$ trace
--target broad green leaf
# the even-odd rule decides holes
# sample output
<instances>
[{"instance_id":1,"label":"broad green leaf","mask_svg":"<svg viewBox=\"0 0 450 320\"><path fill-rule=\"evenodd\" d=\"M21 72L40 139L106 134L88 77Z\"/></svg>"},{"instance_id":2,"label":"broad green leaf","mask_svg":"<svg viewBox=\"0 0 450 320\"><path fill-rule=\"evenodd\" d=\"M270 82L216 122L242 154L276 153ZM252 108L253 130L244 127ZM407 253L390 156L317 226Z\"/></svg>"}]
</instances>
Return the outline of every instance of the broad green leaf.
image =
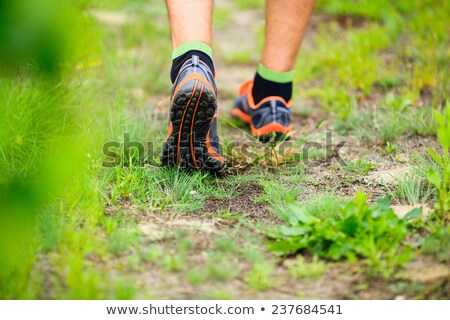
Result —
<instances>
[{"instance_id":1,"label":"broad green leaf","mask_svg":"<svg viewBox=\"0 0 450 320\"><path fill-rule=\"evenodd\" d=\"M354 201L355 203L359 214L363 214L364 213L364 209L368 207L366 205L368 197L362 190L357 193L356 193L354 197Z\"/></svg>"},{"instance_id":2,"label":"broad green leaf","mask_svg":"<svg viewBox=\"0 0 450 320\"><path fill-rule=\"evenodd\" d=\"M436 162L437 163L442 167L443 165L442 159L441 158L435 151L431 149L427 149L427 150L430 155Z\"/></svg>"},{"instance_id":3,"label":"broad green leaf","mask_svg":"<svg viewBox=\"0 0 450 320\"><path fill-rule=\"evenodd\" d=\"M351 236L355 234L358 229L359 223L358 218L355 216L351 216L343 220L341 229L344 234Z\"/></svg>"},{"instance_id":4,"label":"broad green leaf","mask_svg":"<svg viewBox=\"0 0 450 320\"><path fill-rule=\"evenodd\" d=\"M392 210L390 207L391 203L391 198L388 196L384 196L386 197L381 197L377 198L377 204L371 208L372 212L371 217L373 218L377 218L384 215Z\"/></svg>"},{"instance_id":5,"label":"broad green leaf","mask_svg":"<svg viewBox=\"0 0 450 320\"><path fill-rule=\"evenodd\" d=\"M446 167L444 169L447 176L448 178L450 175L450 162L448 163L447 163Z\"/></svg>"},{"instance_id":6,"label":"broad green leaf","mask_svg":"<svg viewBox=\"0 0 450 320\"><path fill-rule=\"evenodd\" d=\"M304 235L307 231L308 229L302 226L292 226L294 227L281 226L278 230L281 235L286 236L295 236Z\"/></svg>"},{"instance_id":7,"label":"broad green leaf","mask_svg":"<svg viewBox=\"0 0 450 320\"><path fill-rule=\"evenodd\" d=\"M402 242L407 233L408 226L414 222L413 218L421 215L421 209L413 210L407 214L408 223L396 216L391 207L391 199L387 197L377 199L377 203L373 205L367 205L367 196L362 191L354 195L354 200L349 202L340 210L340 214L324 220L320 220L308 213L306 208L293 204L289 206L289 215L292 226L279 227L274 241L269 244L269 249L280 254L291 254L303 248L323 258L336 260L345 259L349 261L354 261L359 258L366 258L370 267L381 273L386 271L386 265L393 270L398 266L404 263L406 259L396 257L403 248ZM441 180L439 172L431 170L429 177L432 181L439 184Z\"/></svg>"},{"instance_id":8,"label":"broad green leaf","mask_svg":"<svg viewBox=\"0 0 450 320\"><path fill-rule=\"evenodd\" d=\"M266 244L267 246L269 251L282 253L285 254L293 253L305 247L305 242L299 239L297 240L299 241L283 241L267 242Z\"/></svg>"},{"instance_id":9,"label":"broad green leaf","mask_svg":"<svg viewBox=\"0 0 450 320\"><path fill-rule=\"evenodd\" d=\"M371 213L371 217L374 219L376 219L386 215L389 213L393 214L392 208L388 207L389 208L374 206Z\"/></svg>"},{"instance_id":10,"label":"broad green leaf","mask_svg":"<svg viewBox=\"0 0 450 320\"><path fill-rule=\"evenodd\" d=\"M445 121L447 125L450 121L450 107L448 101L447 102L447 103L443 113Z\"/></svg>"},{"instance_id":11,"label":"broad green leaf","mask_svg":"<svg viewBox=\"0 0 450 320\"><path fill-rule=\"evenodd\" d=\"M433 110L433 113L436 120L438 124L438 126L443 127L445 126L445 122L443 117L442 114L435 110Z\"/></svg>"},{"instance_id":12,"label":"broad green leaf","mask_svg":"<svg viewBox=\"0 0 450 320\"><path fill-rule=\"evenodd\" d=\"M391 204L391 197L389 196L385 196L383 197L378 197L376 201L377 204L384 207L389 207Z\"/></svg>"},{"instance_id":13,"label":"broad green leaf","mask_svg":"<svg viewBox=\"0 0 450 320\"><path fill-rule=\"evenodd\" d=\"M442 187L441 186L441 175L436 170L430 169L427 174L427 177L428 181L434 185L438 188Z\"/></svg>"},{"instance_id":14,"label":"broad green leaf","mask_svg":"<svg viewBox=\"0 0 450 320\"><path fill-rule=\"evenodd\" d=\"M438 127L437 131L437 135L439 139L439 140L445 149L448 150L450 146L450 134L447 129L446 127Z\"/></svg>"},{"instance_id":15,"label":"broad green leaf","mask_svg":"<svg viewBox=\"0 0 450 320\"><path fill-rule=\"evenodd\" d=\"M422 208L414 208L405 215L404 219L408 220L417 218L422 216Z\"/></svg>"},{"instance_id":16,"label":"broad green leaf","mask_svg":"<svg viewBox=\"0 0 450 320\"><path fill-rule=\"evenodd\" d=\"M305 224L311 224L320 220L308 213L304 207L298 205L292 204L288 206L289 210L288 218L291 225L296 225L300 222L304 223Z\"/></svg>"}]
</instances>

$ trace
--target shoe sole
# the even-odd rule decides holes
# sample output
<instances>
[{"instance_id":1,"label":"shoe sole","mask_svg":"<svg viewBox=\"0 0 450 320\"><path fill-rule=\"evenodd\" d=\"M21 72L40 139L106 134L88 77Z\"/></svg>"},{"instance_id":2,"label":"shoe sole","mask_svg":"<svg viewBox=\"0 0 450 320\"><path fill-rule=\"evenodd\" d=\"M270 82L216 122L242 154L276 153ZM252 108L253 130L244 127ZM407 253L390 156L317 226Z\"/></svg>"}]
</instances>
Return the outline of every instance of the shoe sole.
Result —
<instances>
[{"instance_id":1,"label":"shoe sole","mask_svg":"<svg viewBox=\"0 0 450 320\"><path fill-rule=\"evenodd\" d=\"M262 142L271 142L284 141L289 140L293 129L293 125L285 126L279 123L275 122L270 122L272 123L267 124L260 128L255 128L252 123L250 126L252 135L257 138Z\"/></svg>"},{"instance_id":2,"label":"shoe sole","mask_svg":"<svg viewBox=\"0 0 450 320\"><path fill-rule=\"evenodd\" d=\"M233 109L231 113L232 118L243 122L249 125L252 131L252 135L256 138L261 142L265 143L270 142L280 142L290 140L290 135L293 127L284 127L282 131L277 131L267 132L263 134L256 133L258 130L254 128L251 124L251 117L238 109ZM279 124L274 122L270 124L279 125Z\"/></svg>"},{"instance_id":3,"label":"shoe sole","mask_svg":"<svg viewBox=\"0 0 450 320\"><path fill-rule=\"evenodd\" d=\"M179 90L175 90L170 113L170 127L167 139L164 144L160 162L164 166L177 166L186 169L192 169L205 171L218 172L222 171L224 166L223 158L212 148L209 136L209 130L217 110L217 99L212 87L201 75L192 77L187 81L179 85Z\"/></svg>"}]
</instances>

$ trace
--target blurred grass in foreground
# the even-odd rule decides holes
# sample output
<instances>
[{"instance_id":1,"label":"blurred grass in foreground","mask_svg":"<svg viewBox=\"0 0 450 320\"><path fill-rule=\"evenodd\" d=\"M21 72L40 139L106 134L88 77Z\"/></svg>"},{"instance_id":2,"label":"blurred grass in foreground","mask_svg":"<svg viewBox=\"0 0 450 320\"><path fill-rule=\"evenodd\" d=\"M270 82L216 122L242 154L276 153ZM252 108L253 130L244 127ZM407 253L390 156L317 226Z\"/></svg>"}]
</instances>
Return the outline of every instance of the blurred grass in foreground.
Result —
<instances>
[{"instance_id":1,"label":"blurred grass in foreground","mask_svg":"<svg viewBox=\"0 0 450 320\"><path fill-rule=\"evenodd\" d=\"M0 298L25 298L34 296L29 290L29 276L39 248L43 242L36 238L36 218L39 212L43 211L49 212L48 208L56 203L60 206L59 210L75 205L76 190L79 178L85 164L85 147L78 125L84 115L80 107L74 104L76 89L69 86L70 75L73 69L73 62L89 54L89 46L86 41L90 33L81 33L88 23L71 1L41 0L0 1L0 4L0 105ZM46 237L51 238L52 231L48 229Z\"/></svg>"}]
</instances>

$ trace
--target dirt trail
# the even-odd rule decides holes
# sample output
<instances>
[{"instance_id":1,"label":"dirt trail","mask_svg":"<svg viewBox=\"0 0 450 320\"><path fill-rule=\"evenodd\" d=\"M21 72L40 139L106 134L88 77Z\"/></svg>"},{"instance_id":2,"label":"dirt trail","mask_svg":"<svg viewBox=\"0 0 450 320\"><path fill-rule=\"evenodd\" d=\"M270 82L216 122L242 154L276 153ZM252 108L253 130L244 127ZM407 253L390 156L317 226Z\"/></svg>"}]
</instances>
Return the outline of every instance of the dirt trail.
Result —
<instances>
[{"instance_id":1,"label":"dirt trail","mask_svg":"<svg viewBox=\"0 0 450 320\"><path fill-rule=\"evenodd\" d=\"M239 255L232 255L223 267L227 273L234 275L230 280L219 281L213 277L220 278L220 271L207 269L214 275L195 284L186 277L185 272L163 272L156 261L146 263L139 275L141 288L152 288L148 293L154 297L172 299L212 298L259 299L309 299L394 298L398 297L397 283L389 283L381 279L367 279L364 273L365 265L326 262L326 270L322 276L316 279L293 278L285 262L278 261L261 246L259 250L270 260L275 261L270 286L264 290L251 289L245 277L253 268L253 263ZM236 217L241 215L255 224L276 224L281 222L271 211L268 204L257 203L255 195L262 193L262 188L256 183L246 183L239 187L236 197L229 200L210 198L198 212L187 215L176 215L169 219L167 213L139 213L139 228L151 244L162 248L165 253L174 256L180 252L177 248L177 234L182 233L184 238L192 241L192 247L183 258L187 270L194 270L200 266L208 264L208 255L215 250L215 243L218 238L231 234L235 235L236 243L244 247L251 237L262 239L261 235L253 225L242 226ZM331 190L338 196L350 197L361 189L372 195L372 199L389 193L395 183L395 173L409 171L408 165L400 166L376 146L368 145L351 136L336 136L335 141L347 140L342 152L342 158L347 161L358 158L367 157L376 164L376 169L367 177L348 172L333 161L320 160L316 166L306 168L310 183L306 183L303 191L297 200L302 201L316 197L318 193ZM246 50L259 47L254 35L261 27L263 20L263 10L246 10L232 15L231 28L216 27L214 32L220 104L221 135L240 142L249 140L247 131L228 124L234 97L239 84L252 77L258 60L251 58L249 63L227 64L223 58L234 52L236 47ZM295 131L292 141L296 141L308 134L308 139L324 142L325 132L332 129L326 115L316 110L306 118L300 115L299 108L310 107L310 101L294 101L294 115ZM314 46L314 34L319 24L330 18L314 15L303 46ZM420 259L413 261L413 267L424 266L440 269L440 284L444 273L448 275L441 265L428 261L422 263ZM419 286L430 280L428 274L414 284L408 280L399 280L403 287ZM415 141L407 152L422 150L428 145L428 141ZM216 1L217 8L230 8L229 0ZM229 217L225 219L214 215L220 210L229 212ZM237 168L232 174L245 174L245 168ZM351 25L357 27L364 22L358 21Z\"/></svg>"}]
</instances>

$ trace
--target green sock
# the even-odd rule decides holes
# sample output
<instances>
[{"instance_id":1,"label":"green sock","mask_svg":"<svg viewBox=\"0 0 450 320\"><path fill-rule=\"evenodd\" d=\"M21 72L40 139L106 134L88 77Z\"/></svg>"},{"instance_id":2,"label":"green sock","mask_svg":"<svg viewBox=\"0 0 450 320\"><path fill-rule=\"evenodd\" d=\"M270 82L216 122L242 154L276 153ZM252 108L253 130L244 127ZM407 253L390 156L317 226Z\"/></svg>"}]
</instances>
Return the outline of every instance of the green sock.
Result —
<instances>
[{"instance_id":1,"label":"green sock","mask_svg":"<svg viewBox=\"0 0 450 320\"><path fill-rule=\"evenodd\" d=\"M260 76L265 79L273 82L280 83L288 83L293 81L295 75L295 71L294 70L286 72L282 72L274 71L265 67L261 62L258 67L257 71Z\"/></svg>"},{"instance_id":2,"label":"green sock","mask_svg":"<svg viewBox=\"0 0 450 320\"><path fill-rule=\"evenodd\" d=\"M172 58L173 60L185 54L190 51L199 51L204 53L210 57L212 60L212 47L207 44L203 42L199 41L189 41L179 46L173 50L172 54Z\"/></svg>"}]
</instances>

